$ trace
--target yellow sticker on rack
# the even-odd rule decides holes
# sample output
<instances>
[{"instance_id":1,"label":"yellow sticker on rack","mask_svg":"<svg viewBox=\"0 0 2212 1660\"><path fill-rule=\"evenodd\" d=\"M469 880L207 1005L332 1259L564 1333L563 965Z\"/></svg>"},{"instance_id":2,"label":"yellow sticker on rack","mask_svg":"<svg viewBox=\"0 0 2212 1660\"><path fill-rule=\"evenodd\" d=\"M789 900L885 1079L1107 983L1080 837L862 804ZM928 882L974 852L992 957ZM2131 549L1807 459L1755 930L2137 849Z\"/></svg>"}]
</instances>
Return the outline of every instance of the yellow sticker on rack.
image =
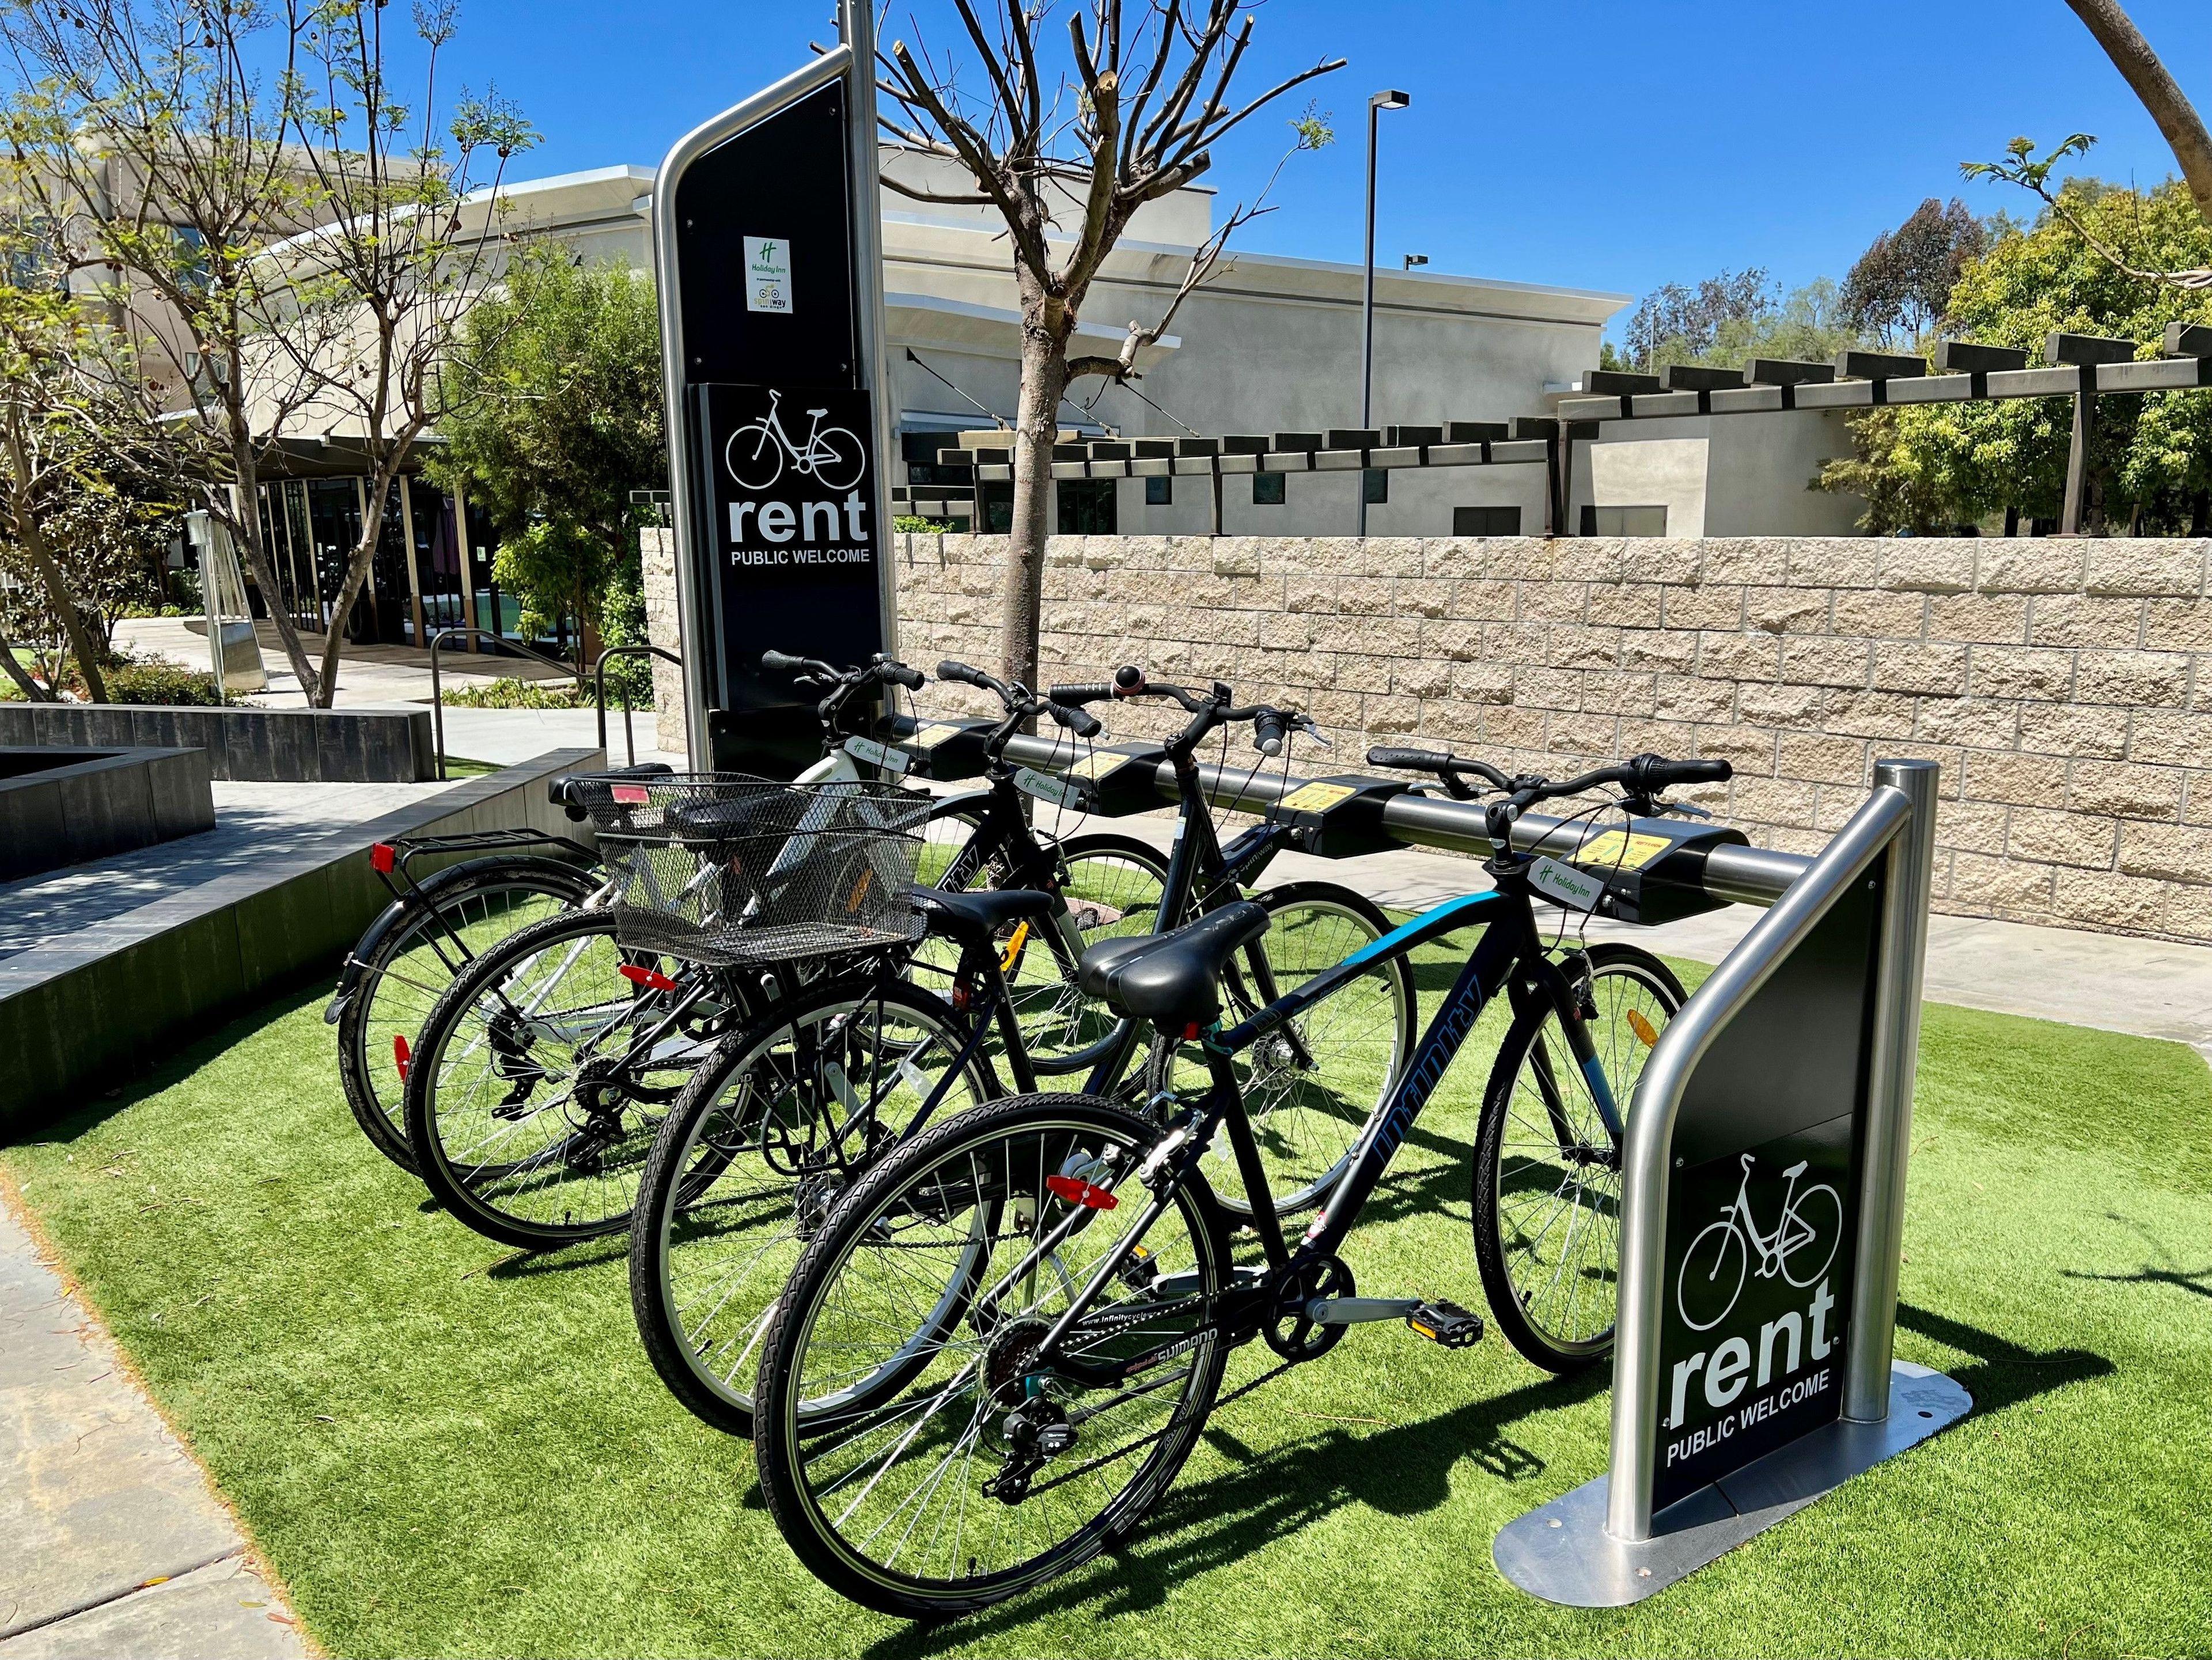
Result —
<instances>
[{"instance_id":1,"label":"yellow sticker on rack","mask_svg":"<svg viewBox=\"0 0 2212 1660\"><path fill-rule=\"evenodd\" d=\"M1670 849L1675 843L1666 836L1612 830L1594 838L1567 855L1573 863L1593 868L1631 870L1640 869Z\"/></svg>"},{"instance_id":2,"label":"yellow sticker on rack","mask_svg":"<svg viewBox=\"0 0 2212 1660\"><path fill-rule=\"evenodd\" d=\"M910 745L920 749L927 750L961 734L966 729L960 726L948 723L938 723L921 727L908 740Z\"/></svg>"},{"instance_id":3,"label":"yellow sticker on rack","mask_svg":"<svg viewBox=\"0 0 2212 1660\"><path fill-rule=\"evenodd\" d=\"M1277 804L1279 808L1321 813L1357 794L1357 786L1316 781L1308 783L1280 799Z\"/></svg>"},{"instance_id":4,"label":"yellow sticker on rack","mask_svg":"<svg viewBox=\"0 0 2212 1660\"><path fill-rule=\"evenodd\" d=\"M1131 757L1115 751L1103 751L1091 754L1065 769L1064 775L1067 776L1097 779L1114 768L1127 761Z\"/></svg>"}]
</instances>

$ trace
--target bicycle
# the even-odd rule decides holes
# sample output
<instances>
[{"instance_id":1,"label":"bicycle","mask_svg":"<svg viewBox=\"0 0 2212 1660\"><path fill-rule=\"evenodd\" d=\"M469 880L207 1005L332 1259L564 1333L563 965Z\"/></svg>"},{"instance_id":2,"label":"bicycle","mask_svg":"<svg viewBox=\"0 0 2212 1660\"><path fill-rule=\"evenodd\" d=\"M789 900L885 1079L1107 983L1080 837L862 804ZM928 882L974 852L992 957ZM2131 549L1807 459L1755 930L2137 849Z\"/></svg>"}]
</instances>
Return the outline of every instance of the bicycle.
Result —
<instances>
[{"instance_id":1,"label":"bicycle","mask_svg":"<svg viewBox=\"0 0 2212 1660\"><path fill-rule=\"evenodd\" d=\"M568 837L525 830L460 836L404 837L371 847L370 865L394 895L349 954L324 1019L337 1028L341 1081L349 1109L372 1145L410 1174L420 1174L405 1129L404 1090L429 1010L468 963L523 927L571 910L603 906L611 890L596 850ZM824 753L800 781L858 781L879 775L876 768L846 749L854 703L872 708L874 693L890 685L917 690L924 682L921 673L880 654L868 664L842 671L817 663L825 695L816 711L823 733ZM549 782L549 799L578 823L586 816L574 793L575 775L564 775ZM671 775L667 764L648 763L591 775L640 779ZM413 873L418 860L476 855L419 877ZM804 660L769 656L795 666Z\"/></svg>"},{"instance_id":2,"label":"bicycle","mask_svg":"<svg viewBox=\"0 0 2212 1660\"><path fill-rule=\"evenodd\" d=\"M1553 1366L1586 1365L1601 1352L1574 1311L1578 1298L1610 1299L1622 1109L1645 1047L1635 1026L1610 1071L1583 989L1547 952L1533 909L1539 858L1510 850L1512 823L1537 802L1617 783L1645 808L1667 787L1729 776L1727 763L1643 757L1556 785L1449 757L1431 757L1441 777L1477 776L1506 794L1486 810L1492 890L1447 902L1267 1006L1227 1025L1221 983L1229 964L1267 925L1261 906L1235 903L1171 934L1096 947L1081 966L1085 984L1166 1038L1200 1043L1210 1085L1162 1126L1097 1094L1017 1097L938 1123L884 1158L840 1201L803 1254L763 1341L756 1450L764 1499L787 1543L814 1573L842 1595L884 1613L936 1620L988 1607L1073 1568L1132 1532L1181 1468L1212 1412L1229 1350L1262 1339L1279 1362L1236 1395L1330 1351L1349 1325L1393 1320L1450 1349L1480 1340L1480 1317L1441 1299L1360 1298L1339 1250L1486 1004L1503 993L1516 1011L1486 1094L1480 1141L1494 1162L1525 1070L1533 1140L1545 1143L1572 1209L1532 1236L1493 1205L1488 1262L1522 1256L1545 1269L1547 1236L1566 1222L1547 1274L1577 1282L1562 1308L1575 1341L1547 1353ZM1399 1085L1367 1120L1352 1163L1295 1247L1285 1238L1239 1090L1235 1059L1383 957L1394 958L1478 922L1486 923ZM1229 1222L1200 1165L1218 1133L1230 1140L1263 1260L1235 1262ZM1632 1006L1652 1033L1681 1003L1680 988L1656 960L1637 952L1608 958L1645 994ZM1548 1065L1544 1035L1555 1026L1577 1064L1571 1075ZM1494 1315L1534 1311L1484 1273Z\"/></svg>"},{"instance_id":3,"label":"bicycle","mask_svg":"<svg viewBox=\"0 0 2212 1660\"><path fill-rule=\"evenodd\" d=\"M856 435L842 427L822 428L827 409L809 410L811 424L805 447L793 445L781 426L779 411L781 391L770 390L769 414L738 428L725 446L725 462L733 479L746 489L763 490L773 485L787 463L799 474L811 477L831 491L850 490L858 487L866 469L866 448Z\"/></svg>"},{"instance_id":4,"label":"bicycle","mask_svg":"<svg viewBox=\"0 0 2212 1660\"><path fill-rule=\"evenodd\" d=\"M1708 1330L1726 1318L1741 1292L1748 1271L1763 1279L1780 1274L1792 1287L1808 1288L1828 1269L1841 1241L1844 1207L1835 1188L1819 1183L1799 1193L1796 1183L1809 1166L1802 1160L1780 1172L1786 1183L1782 1209L1771 1235L1761 1234L1751 1208L1748 1183L1757 1157L1745 1152L1738 1192L1717 1219L1698 1232L1684 1255L1677 1284L1677 1307L1686 1325L1693 1331Z\"/></svg>"},{"instance_id":5,"label":"bicycle","mask_svg":"<svg viewBox=\"0 0 2212 1660\"><path fill-rule=\"evenodd\" d=\"M715 1049L670 1111L647 1159L631 1239L632 1305L648 1357L672 1394L704 1422L741 1437L753 1431L753 1370L760 1338L795 1260L837 1198L872 1163L948 1111L963 1111L1003 1093L987 1040L994 1034L1017 1091L1034 1092L1040 1076L1093 1061L1092 1091L1122 1089L1138 1106L1154 1095L1153 1067L1133 1068L1136 1050L1118 1023L1072 1052L1040 1054L1016 971L1028 941L1042 938L1056 949L1080 903L1048 869L1044 890L919 895L933 935L956 954L947 999L902 982L900 964L881 958L769 1010ZM1364 902L1324 885L1300 884L1261 896L1271 927L1245 954L1256 978L1301 975L1296 954L1304 940ZM1020 725L1047 713L1067 724L1065 708L957 663L944 663L939 678L991 689L1003 699L1006 717L987 742L994 792L988 812L1020 820L1015 769L1003 761L1004 746ZM1194 850L1180 875L1166 872L1143 928L1188 913L1212 821L1194 769L1183 794L1178 847ZM1375 1087L1370 1080L1325 1068L1332 1051L1320 1043L1320 1059L1297 1085L1314 1098ZM1391 978L1384 996L1404 995L1390 1015L1411 1022L1411 988ZM1206 702L1208 721L1237 713L1224 702ZM1269 954L1279 947L1293 959L1278 973ZM1379 916L1364 940L1388 931Z\"/></svg>"}]
</instances>

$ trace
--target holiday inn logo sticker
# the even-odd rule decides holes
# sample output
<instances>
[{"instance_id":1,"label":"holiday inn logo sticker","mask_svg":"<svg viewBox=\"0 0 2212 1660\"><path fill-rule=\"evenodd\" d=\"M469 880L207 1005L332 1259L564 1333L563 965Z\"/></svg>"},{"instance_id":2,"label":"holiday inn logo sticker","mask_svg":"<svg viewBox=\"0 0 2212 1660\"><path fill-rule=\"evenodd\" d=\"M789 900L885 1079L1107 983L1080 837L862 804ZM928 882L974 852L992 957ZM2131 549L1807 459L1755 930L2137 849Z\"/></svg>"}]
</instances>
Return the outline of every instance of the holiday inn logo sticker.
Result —
<instances>
[{"instance_id":1,"label":"holiday inn logo sticker","mask_svg":"<svg viewBox=\"0 0 2212 1660\"><path fill-rule=\"evenodd\" d=\"M790 247L782 238L748 236L742 237L744 290L748 312L787 314L793 311Z\"/></svg>"}]
</instances>

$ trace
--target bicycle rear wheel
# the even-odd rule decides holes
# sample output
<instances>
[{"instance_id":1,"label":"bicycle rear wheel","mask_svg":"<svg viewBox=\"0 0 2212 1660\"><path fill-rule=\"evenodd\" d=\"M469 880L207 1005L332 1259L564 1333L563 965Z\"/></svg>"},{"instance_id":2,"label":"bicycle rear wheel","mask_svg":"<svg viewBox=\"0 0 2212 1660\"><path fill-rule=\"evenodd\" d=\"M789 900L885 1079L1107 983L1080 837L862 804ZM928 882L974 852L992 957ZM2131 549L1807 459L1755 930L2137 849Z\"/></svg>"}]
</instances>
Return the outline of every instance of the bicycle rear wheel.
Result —
<instances>
[{"instance_id":1,"label":"bicycle rear wheel","mask_svg":"<svg viewBox=\"0 0 2212 1660\"><path fill-rule=\"evenodd\" d=\"M1085 1388L1066 1368L1033 1365L1040 1341L1146 1209L1150 1195L1134 1175L1158 1131L1097 1097L1040 1094L985 1106L927 1130L890 1156L853 1189L802 1257L769 1330L759 1378L756 1451L767 1505L793 1550L825 1584L851 1599L889 1614L937 1620L994 1604L1082 1563L1133 1528L1183 1464L1212 1408L1225 1358L1215 1304L1231 1274L1224 1223L1200 1177L1169 1194L1168 1208L1067 1337L1066 1359L1127 1375Z\"/></svg>"},{"instance_id":2,"label":"bicycle rear wheel","mask_svg":"<svg viewBox=\"0 0 2212 1660\"><path fill-rule=\"evenodd\" d=\"M628 1225L643 1162L661 1120L707 1053L727 1011L717 1000L695 998L700 970L618 945L611 914L585 910L552 918L515 934L479 958L456 980L427 1018L407 1087L408 1134L426 1185L460 1221L490 1237L527 1249L547 1249L621 1230Z\"/></svg>"},{"instance_id":3,"label":"bicycle rear wheel","mask_svg":"<svg viewBox=\"0 0 2212 1660\"><path fill-rule=\"evenodd\" d=\"M372 927L355 952L364 964L337 1022L340 1077L349 1106L371 1145L411 1174L416 1168L404 1124L404 1077L429 1010L469 959L521 927L581 905L604 881L599 873L576 863L540 855L497 855L460 863L433 873L420 884L419 899L398 900Z\"/></svg>"},{"instance_id":4,"label":"bicycle rear wheel","mask_svg":"<svg viewBox=\"0 0 2212 1660\"><path fill-rule=\"evenodd\" d=\"M1518 1011L1492 1067L1477 1136L1474 1177L1474 1232L1478 1265L1498 1328L1525 1358L1556 1373L1579 1370L1610 1353L1617 1313L1620 1182L1619 1155L1551 1002L1532 998ZM1586 1023L1611 1094L1624 1118L1651 1047L1686 996L1678 979L1661 959L1631 946L1602 943L1588 950L1595 1018Z\"/></svg>"}]
</instances>

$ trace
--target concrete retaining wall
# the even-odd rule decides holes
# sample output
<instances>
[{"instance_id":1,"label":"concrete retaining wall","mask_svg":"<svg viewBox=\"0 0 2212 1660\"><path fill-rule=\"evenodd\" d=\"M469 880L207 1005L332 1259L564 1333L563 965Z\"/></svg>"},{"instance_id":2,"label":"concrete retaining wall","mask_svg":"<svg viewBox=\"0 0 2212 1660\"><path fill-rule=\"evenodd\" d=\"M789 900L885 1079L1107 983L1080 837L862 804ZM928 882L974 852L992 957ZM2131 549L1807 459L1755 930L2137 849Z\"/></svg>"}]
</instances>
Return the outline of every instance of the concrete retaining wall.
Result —
<instances>
[{"instance_id":1,"label":"concrete retaining wall","mask_svg":"<svg viewBox=\"0 0 2212 1660\"><path fill-rule=\"evenodd\" d=\"M0 1138L27 1133L76 1109L90 1092L137 1071L304 975L331 973L389 897L364 856L371 842L409 834L458 833L526 825L569 835L577 830L546 799L545 780L556 773L605 765L599 750L565 750L463 783L374 821L345 826L271 856L263 864L179 891L94 929L0 959Z\"/></svg>"},{"instance_id":2,"label":"concrete retaining wall","mask_svg":"<svg viewBox=\"0 0 2212 1660\"><path fill-rule=\"evenodd\" d=\"M1127 660L1164 677L1230 679L1242 696L1297 702L1337 734L1336 751L1299 756L1308 773L1358 767L1368 743L1419 741L1552 775L1644 750L1729 757L1738 776L1707 799L1760 844L1810 852L1863 800L1876 757L1929 756L1944 766L1936 905L1945 912L2212 941L2212 616L2205 541L2012 539L1315 539L1067 538L1051 544L1042 643L1046 678L1091 678ZM996 667L1002 538L896 538L903 658L927 666L949 655ZM927 707L963 707L964 689L932 685ZM1115 715L1117 730L1140 730L1146 718L1133 708Z\"/></svg>"},{"instance_id":3,"label":"concrete retaining wall","mask_svg":"<svg viewBox=\"0 0 2212 1660\"><path fill-rule=\"evenodd\" d=\"M436 777L430 713L426 705L364 706L335 710L0 702L0 745L199 749L206 751L213 779L242 781L416 782Z\"/></svg>"},{"instance_id":4,"label":"concrete retaining wall","mask_svg":"<svg viewBox=\"0 0 2212 1660\"><path fill-rule=\"evenodd\" d=\"M204 750L145 749L74 751L46 746L0 747L0 764L10 758L64 762L14 775L0 775L0 883L212 829L215 823L208 761Z\"/></svg>"}]
</instances>

